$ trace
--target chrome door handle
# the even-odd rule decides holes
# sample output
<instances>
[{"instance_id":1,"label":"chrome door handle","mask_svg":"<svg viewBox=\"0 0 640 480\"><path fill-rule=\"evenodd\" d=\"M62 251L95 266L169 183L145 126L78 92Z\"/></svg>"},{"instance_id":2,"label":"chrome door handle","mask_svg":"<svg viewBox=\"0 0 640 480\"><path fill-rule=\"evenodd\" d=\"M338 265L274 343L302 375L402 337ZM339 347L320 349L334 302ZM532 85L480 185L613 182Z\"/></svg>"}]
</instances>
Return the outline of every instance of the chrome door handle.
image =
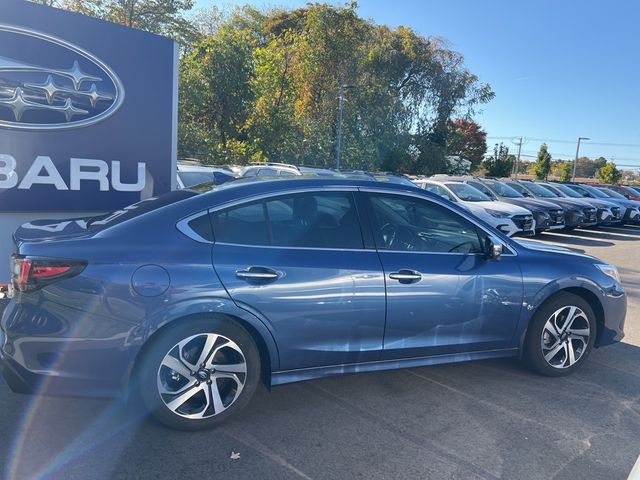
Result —
<instances>
[{"instance_id":1,"label":"chrome door handle","mask_svg":"<svg viewBox=\"0 0 640 480\"><path fill-rule=\"evenodd\" d=\"M407 269L403 269L396 272L389 274L389 278L392 279L397 280L401 283L412 283L421 280L422 276L419 272L412 270Z\"/></svg>"},{"instance_id":2,"label":"chrome door handle","mask_svg":"<svg viewBox=\"0 0 640 480\"><path fill-rule=\"evenodd\" d=\"M271 280L279 278L280 275L275 271L271 269L263 267L250 267L245 270L237 270L235 273L237 278L248 280Z\"/></svg>"}]
</instances>

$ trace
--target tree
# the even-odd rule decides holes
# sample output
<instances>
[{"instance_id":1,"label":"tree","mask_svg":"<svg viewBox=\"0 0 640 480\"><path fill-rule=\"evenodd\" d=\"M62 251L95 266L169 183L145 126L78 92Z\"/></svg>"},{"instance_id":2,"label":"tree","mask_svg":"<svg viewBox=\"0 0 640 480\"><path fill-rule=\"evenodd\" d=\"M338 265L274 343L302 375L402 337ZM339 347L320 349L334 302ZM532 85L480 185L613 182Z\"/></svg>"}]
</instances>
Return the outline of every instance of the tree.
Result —
<instances>
[{"instance_id":1,"label":"tree","mask_svg":"<svg viewBox=\"0 0 640 480\"><path fill-rule=\"evenodd\" d=\"M619 183L622 177L622 173L618 170L615 163L611 162L607 163L597 171L596 175L598 179L601 183L610 184L615 184Z\"/></svg>"},{"instance_id":2,"label":"tree","mask_svg":"<svg viewBox=\"0 0 640 480\"><path fill-rule=\"evenodd\" d=\"M513 169L515 160L515 156L509 154L509 149L502 142L499 144L494 144L494 151L493 155L489 157L482 162L482 167L485 171L485 175L489 177L509 177Z\"/></svg>"},{"instance_id":3,"label":"tree","mask_svg":"<svg viewBox=\"0 0 640 480\"><path fill-rule=\"evenodd\" d=\"M591 178L595 177L597 171L604 166L607 162L604 157L600 157L594 160L592 160L587 157L581 157L577 159L576 168L576 177L583 178Z\"/></svg>"},{"instance_id":4,"label":"tree","mask_svg":"<svg viewBox=\"0 0 640 480\"><path fill-rule=\"evenodd\" d=\"M192 8L195 0L55 0L55 5L59 7L124 25L158 34L169 36L180 42L186 43L194 40L195 31L191 22L185 18L184 13Z\"/></svg>"},{"instance_id":5,"label":"tree","mask_svg":"<svg viewBox=\"0 0 640 480\"><path fill-rule=\"evenodd\" d=\"M558 174L561 182L570 182L573 176L573 162L561 162L558 170Z\"/></svg>"},{"instance_id":6,"label":"tree","mask_svg":"<svg viewBox=\"0 0 640 480\"><path fill-rule=\"evenodd\" d=\"M472 170L478 167L487 151L486 132L482 130L479 124L472 120L459 118L449 122L449 130L447 144L447 153L450 155L456 155L472 162L471 168Z\"/></svg>"},{"instance_id":7,"label":"tree","mask_svg":"<svg viewBox=\"0 0 640 480\"><path fill-rule=\"evenodd\" d=\"M541 146L537 155L537 160L535 163L535 175L537 179L542 180L547 178L551 169L551 156L548 151L547 145L544 142Z\"/></svg>"}]
</instances>

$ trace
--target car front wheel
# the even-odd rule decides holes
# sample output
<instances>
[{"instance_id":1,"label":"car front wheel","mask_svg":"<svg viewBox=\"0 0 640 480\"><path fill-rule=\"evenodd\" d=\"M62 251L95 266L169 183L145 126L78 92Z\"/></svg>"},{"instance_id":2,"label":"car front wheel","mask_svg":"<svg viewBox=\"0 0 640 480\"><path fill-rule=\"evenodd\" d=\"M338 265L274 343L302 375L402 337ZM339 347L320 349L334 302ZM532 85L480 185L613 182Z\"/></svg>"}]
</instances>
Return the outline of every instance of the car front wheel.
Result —
<instances>
[{"instance_id":1,"label":"car front wheel","mask_svg":"<svg viewBox=\"0 0 640 480\"><path fill-rule=\"evenodd\" d=\"M525 341L524 350L524 358L533 369L547 376L561 376L571 374L582 365L592 350L595 340L597 326L594 313L589 303L579 296L567 293L560 293L541 306L534 316L529 327Z\"/></svg>"},{"instance_id":2,"label":"car front wheel","mask_svg":"<svg viewBox=\"0 0 640 480\"><path fill-rule=\"evenodd\" d=\"M255 392L260 379L260 356L254 341L245 329L231 319L207 319L203 318L182 322L159 333L159 338L154 338L142 359L137 374L141 396L152 415L162 423L173 428L188 430L197 430L216 426L246 406Z\"/></svg>"}]
</instances>

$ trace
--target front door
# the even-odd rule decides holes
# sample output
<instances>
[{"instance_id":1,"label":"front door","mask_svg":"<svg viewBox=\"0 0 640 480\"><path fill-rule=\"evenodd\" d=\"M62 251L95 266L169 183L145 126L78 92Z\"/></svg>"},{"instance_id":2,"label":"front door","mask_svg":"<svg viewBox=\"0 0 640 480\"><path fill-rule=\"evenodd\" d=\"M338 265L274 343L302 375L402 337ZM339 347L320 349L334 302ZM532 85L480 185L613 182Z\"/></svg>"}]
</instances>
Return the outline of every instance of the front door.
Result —
<instances>
[{"instance_id":1,"label":"front door","mask_svg":"<svg viewBox=\"0 0 640 480\"><path fill-rule=\"evenodd\" d=\"M457 212L435 201L405 194L367 193L369 209L374 235L385 274L387 293L387 316L384 343L384 358L410 357L506 348L511 346L521 310L523 291L521 271L516 256L508 252L496 260L488 259L482 251L484 231Z\"/></svg>"}]
</instances>

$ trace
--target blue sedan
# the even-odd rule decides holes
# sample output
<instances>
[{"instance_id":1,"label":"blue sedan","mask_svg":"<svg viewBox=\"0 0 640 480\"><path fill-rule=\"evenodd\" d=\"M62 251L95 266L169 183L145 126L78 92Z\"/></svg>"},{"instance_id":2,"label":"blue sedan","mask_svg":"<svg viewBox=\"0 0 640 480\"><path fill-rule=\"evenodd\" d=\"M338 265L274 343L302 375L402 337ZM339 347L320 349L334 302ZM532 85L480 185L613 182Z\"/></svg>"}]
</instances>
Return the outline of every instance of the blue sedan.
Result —
<instances>
[{"instance_id":1,"label":"blue sedan","mask_svg":"<svg viewBox=\"0 0 640 480\"><path fill-rule=\"evenodd\" d=\"M117 395L123 390L136 391L156 418L173 428L196 429L214 426L240 411L250 400L261 381L271 386L339 374L373 371L500 357L521 357L534 371L551 376L568 375L583 365L592 349L622 340L626 301L616 268L592 257L537 243L512 240L454 204L421 189L399 184L340 178L288 179L230 182L206 193L184 190L149 199L101 217L27 223L16 231L12 285L15 293L0 322L0 355L4 376L14 391L82 395Z\"/></svg>"}]
</instances>

